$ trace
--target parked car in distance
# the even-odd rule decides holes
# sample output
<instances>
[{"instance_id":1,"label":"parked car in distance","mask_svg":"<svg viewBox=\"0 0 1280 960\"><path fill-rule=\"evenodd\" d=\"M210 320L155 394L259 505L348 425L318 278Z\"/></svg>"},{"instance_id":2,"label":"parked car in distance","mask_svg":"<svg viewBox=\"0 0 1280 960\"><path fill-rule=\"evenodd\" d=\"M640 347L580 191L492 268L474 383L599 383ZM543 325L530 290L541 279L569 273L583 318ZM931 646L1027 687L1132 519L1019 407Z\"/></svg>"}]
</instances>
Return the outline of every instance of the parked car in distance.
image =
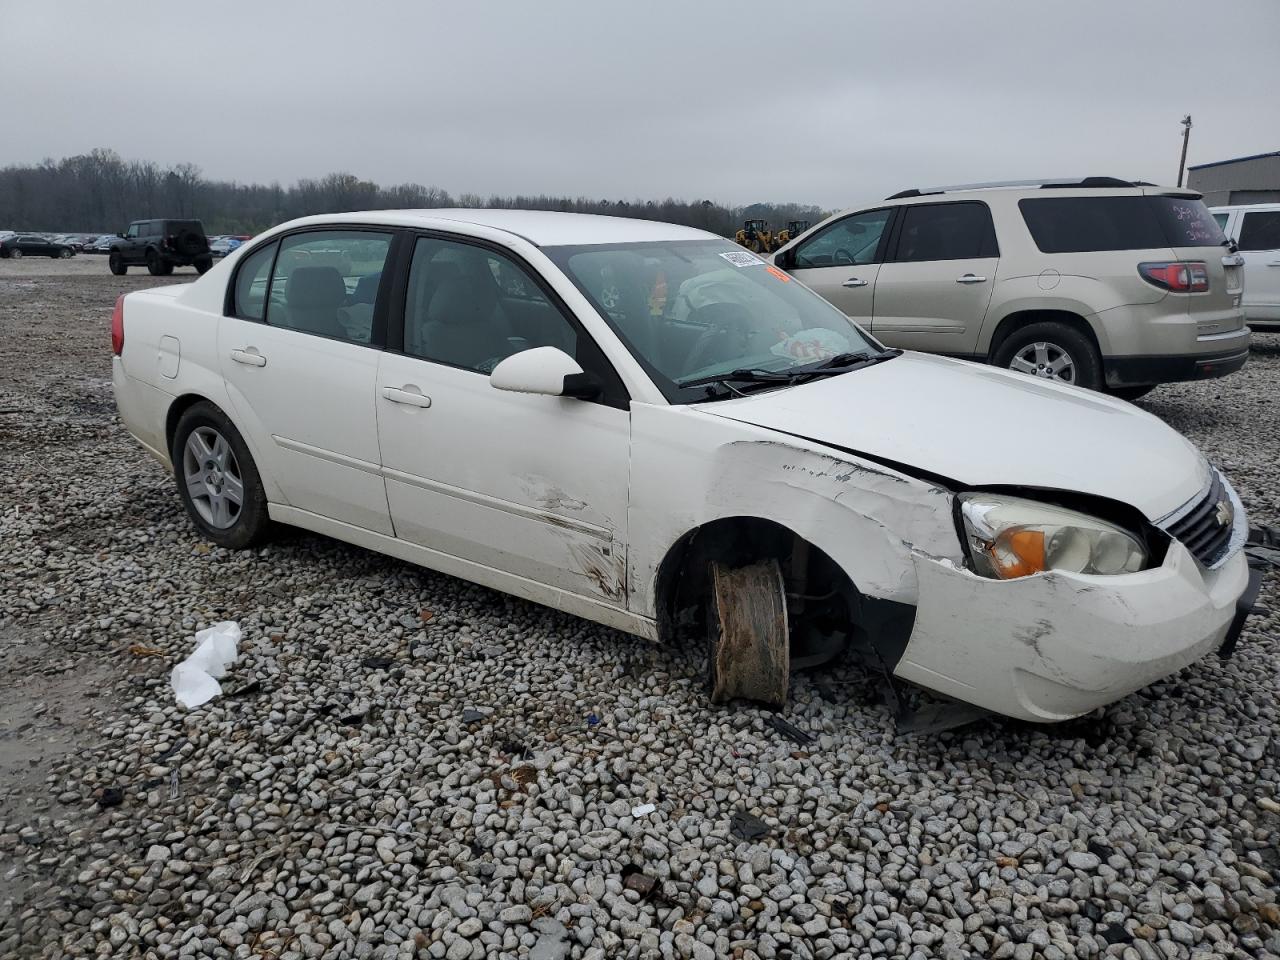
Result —
<instances>
[{"instance_id":1,"label":"parked car in distance","mask_svg":"<svg viewBox=\"0 0 1280 960\"><path fill-rule=\"evenodd\" d=\"M68 246L75 252L81 252L83 248L83 242L77 237L73 235L63 234L58 234L49 238L54 242Z\"/></svg>"},{"instance_id":2,"label":"parked car in distance","mask_svg":"<svg viewBox=\"0 0 1280 960\"><path fill-rule=\"evenodd\" d=\"M1188 441L1152 415L1111 397L950 359L887 349L788 274L722 237L670 224L560 213L495 210L353 212L301 219L267 231L192 284L125 294L112 314L113 383L122 423L171 472L198 536L233 550L259 542L274 521L303 527L653 639L706 645L714 701L742 695L776 703L785 699L791 661L819 664L850 647L891 675L1003 714L1044 722L1078 716L1234 643L1258 588L1242 553L1248 519L1228 480Z\"/></svg>"},{"instance_id":3,"label":"parked car in distance","mask_svg":"<svg viewBox=\"0 0 1280 960\"><path fill-rule=\"evenodd\" d=\"M210 251L214 257L222 257L228 254L240 246L242 241L236 237L226 236L221 236L210 239Z\"/></svg>"},{"instance_id":4,"label":"parked car in distance","mask_svg":"<svg viewBox=\"0 0 1280 960\"><path fill-rule=\"evenodd\" d=\"M117 240L118 236L114 234L103 234L93 239L85 248L87 252L104 253L108 253L110 249L111 244Z\"/></svg>"},{"instance_id":5,"label":"parked car in distance","mask_svg":"<svg viewBox=\"0 0 1280 960\"><path fill-rule=\"evenodd\" d=\"M1236 244L1238 252L1244 261L1244 285L1243 304L1247 320L1251 327L1261 330L1280 330L1280 203L1223 206L1211 208L1211 212L1228 238Z\"/></svg>"},{"instance_id":6,"label":"parked car in distance","mask_svg":"<svg viewBox=\"0 0 1280 960\"><path fill-rule=\"evenodd\" d=\"M152 275L170 275L175 266L194 266L201 275L213 266L213 258L201 221L190 219L158 219L134 221L126 230L111 241L109 249L109 268L114 275L126 274L130 266L145 265Z\"/></svg>"},{"instance_id":7,"label":"parked car in distance","mask_svg":"<svg viewBox=\"0 0 1280 960\"><path fill-rule=\"evenodd\" d=\"M1161 383L1227 375L1246 364L1250 339L1241 304L1243 263L1232 251L1198 193L1101 177L1080 179L905 190L878 204L837 214L773 254L772 261L818 292L888 345L974 360L1135 399Z\"/></svg>"},{"instance_id":8,"label":"parked car in distance","mask_svg":"<svg viewBox=\"0 0 1280 960\"><path fill-rule=\"evenodd\" d=\"M25 256L39 256L55 258L69 258L75 255L75 250L68 244L57 242L43 235L31 234L16 234L0 240L0 258L19 259Z\"/></svg>"}]
</instances>

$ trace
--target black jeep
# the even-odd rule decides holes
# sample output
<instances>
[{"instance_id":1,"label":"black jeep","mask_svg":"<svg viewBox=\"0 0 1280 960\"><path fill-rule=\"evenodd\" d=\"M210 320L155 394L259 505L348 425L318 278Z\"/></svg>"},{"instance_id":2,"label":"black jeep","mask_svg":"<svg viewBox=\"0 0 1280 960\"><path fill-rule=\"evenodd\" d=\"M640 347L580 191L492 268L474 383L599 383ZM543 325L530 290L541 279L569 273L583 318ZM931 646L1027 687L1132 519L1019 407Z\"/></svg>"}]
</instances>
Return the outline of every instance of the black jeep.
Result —
<instances>
[{"instance_id":1,"label":"black jeep","mask_svg":"<svg viewBox=\"0 0 1280 960\"><path fill-rule=\"evenodd\" d=\"M146 265L151 275L169 275L175 266L194 266L201 275L214 264L209 244L201 220L156 219L135 221L109 245L109 267L112 273L118 275L126 274L129 266Z\"/></svg>"}]
</instances>

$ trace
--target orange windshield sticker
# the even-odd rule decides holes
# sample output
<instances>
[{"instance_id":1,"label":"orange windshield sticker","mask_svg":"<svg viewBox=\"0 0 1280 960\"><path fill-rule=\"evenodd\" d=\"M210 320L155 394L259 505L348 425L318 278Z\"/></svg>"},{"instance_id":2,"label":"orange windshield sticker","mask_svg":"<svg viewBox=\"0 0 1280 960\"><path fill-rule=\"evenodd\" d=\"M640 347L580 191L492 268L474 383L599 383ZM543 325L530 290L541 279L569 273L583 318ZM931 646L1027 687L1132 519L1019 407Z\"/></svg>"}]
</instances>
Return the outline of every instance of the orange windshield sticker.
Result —
<instances>
[{"instance_id":1,"label":"orange windshield sticker","mask_svg":"<svg viewBox=\"0 0 1280 960\"><path fill-rule=\"evenodd\" d=\"M767 272L781 280L783 282L790 282L791 278L784 272L775 266L773 265L767 265Z\"/></svg>"}]
</instances>

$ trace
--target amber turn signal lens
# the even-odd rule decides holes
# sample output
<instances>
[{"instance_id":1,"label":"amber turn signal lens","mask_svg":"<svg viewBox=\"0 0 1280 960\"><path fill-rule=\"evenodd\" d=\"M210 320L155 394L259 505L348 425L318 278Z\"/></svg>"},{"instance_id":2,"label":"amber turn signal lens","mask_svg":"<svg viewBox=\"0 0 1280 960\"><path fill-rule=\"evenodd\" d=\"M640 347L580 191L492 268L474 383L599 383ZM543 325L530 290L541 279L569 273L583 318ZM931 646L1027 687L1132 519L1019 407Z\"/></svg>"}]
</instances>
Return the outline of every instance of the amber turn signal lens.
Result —
<instances>
[{"instance_id":1,"label":"amber turn signal lens","mask_svg":"<svg viewBox=\"0 0 1280 960\"><path fill-rule=\"evenodd\" d=\"M1012 579L1022 577L1045 570L1045 534L1041 531L1015 527L1001 532L988 550L996 571L1002 579Z\"/></svg>"}]
</instances>

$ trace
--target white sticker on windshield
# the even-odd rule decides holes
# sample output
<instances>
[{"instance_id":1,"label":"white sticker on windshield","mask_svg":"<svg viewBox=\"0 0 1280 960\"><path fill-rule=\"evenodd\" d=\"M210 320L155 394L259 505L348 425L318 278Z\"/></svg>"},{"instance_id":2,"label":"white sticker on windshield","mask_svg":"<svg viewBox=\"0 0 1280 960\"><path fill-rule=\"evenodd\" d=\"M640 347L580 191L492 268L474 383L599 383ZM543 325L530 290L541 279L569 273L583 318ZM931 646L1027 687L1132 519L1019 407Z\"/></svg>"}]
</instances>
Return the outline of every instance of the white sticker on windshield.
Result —
<instances>
[{"instance_id":1,"label":"white sticker on windshield","mask_svg":"<svg viewBox=\"0 0 1280 960\"><path fill-rule=\"evenodd\" d=\"M742 251L721 252L719 256L736 266L740 268L756 265L764 265L765 262L754 254L746 250Z\"/></svg>"}]
</instances>

